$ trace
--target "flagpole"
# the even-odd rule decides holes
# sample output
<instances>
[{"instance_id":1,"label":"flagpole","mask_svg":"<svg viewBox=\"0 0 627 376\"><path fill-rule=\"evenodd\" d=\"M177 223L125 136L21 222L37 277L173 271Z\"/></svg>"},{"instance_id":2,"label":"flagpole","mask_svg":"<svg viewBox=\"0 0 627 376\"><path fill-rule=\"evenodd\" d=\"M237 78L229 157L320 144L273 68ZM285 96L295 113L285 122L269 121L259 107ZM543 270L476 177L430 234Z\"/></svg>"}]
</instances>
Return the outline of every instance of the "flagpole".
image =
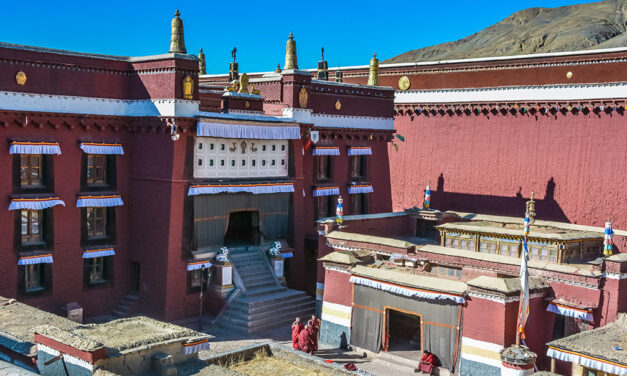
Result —
<instances>
[{"instance_id":1,"label":"flagpole","mask_svg":"<svg viewBox=\"0 0 627 376\"><path fill-rule=\"evenodd\" d=\"M535 208L534 193L532 192L530 199L526 204L526 208L524 221L523 246L521 253L521 266L520 271L521 291L516 336L516 345L519 346L524 338L525 340L525 332L524 330L529 313L529 276L527 264L528 262L528 246L527 242L531 224L535 218Z\"/></svg>"}]
</instances>

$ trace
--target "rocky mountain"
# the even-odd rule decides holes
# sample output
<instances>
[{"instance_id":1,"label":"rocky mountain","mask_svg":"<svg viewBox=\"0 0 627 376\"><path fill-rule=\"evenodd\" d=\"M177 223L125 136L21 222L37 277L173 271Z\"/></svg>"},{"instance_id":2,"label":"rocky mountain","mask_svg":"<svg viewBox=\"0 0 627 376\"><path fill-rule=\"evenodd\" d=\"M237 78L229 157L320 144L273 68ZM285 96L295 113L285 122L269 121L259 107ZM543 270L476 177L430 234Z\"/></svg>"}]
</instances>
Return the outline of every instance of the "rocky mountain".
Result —
<instances>
[{"instance_id":1,"label":"rocky mountain","mask_svg":"<svg viewBox=\"0 0 627 376\"><path fill-rule=\"evenodd\" d=\"M484 57L505 56L550 52L555 52L627 46L627 0L605 0L605 1L552 8L530 8L515 13L502 21L465 38L459 40L410 51L386 60L382 63L396 63Z\"/></svg>"}]
</instances>

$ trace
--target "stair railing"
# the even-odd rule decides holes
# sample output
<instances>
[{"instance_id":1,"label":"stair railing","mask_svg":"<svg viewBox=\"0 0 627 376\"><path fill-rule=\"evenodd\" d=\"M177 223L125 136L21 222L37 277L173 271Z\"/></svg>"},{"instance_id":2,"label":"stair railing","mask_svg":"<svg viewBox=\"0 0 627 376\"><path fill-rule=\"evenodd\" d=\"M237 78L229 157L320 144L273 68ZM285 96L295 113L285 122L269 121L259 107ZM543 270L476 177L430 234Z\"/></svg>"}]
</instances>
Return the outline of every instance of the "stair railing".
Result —
<instances>
[{"instance_id":1,"label":"stair railing","mask_svg":"<svg viewBox=\"0 0 627 376\"><path fill-rule=\"evenodd\" d=\"M261 247L261 245L257 246L255 252L260 253L264 261L262 261L266 267L267 270L270 270L271 274L272 277L278 287L283 287L283 286L278 279L275 272L274 268L270 262L266 254Z\"/></svg>"},{"instance_id":2,"label":"stair railing","mask_svg":"<svg viewBox=\"0 0 627 376\"><path fill-rule=\"evenodd\" d=\"M241 289L244 294L248 294L247 293L246 287L234 263L230 258L230 254L229 256L229 260L233 268L233 279L234 283L237 287L237 288Z\"/></svg>"}]
</instances>

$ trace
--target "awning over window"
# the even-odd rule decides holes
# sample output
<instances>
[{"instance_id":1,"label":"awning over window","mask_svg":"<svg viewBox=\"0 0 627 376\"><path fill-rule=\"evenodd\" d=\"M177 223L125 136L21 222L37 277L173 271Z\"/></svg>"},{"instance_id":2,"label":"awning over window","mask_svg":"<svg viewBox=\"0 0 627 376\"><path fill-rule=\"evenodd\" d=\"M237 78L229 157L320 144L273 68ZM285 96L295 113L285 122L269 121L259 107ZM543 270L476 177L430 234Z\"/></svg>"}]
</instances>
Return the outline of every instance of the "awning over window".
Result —
<instances>
[{"instance_id":1,"label":"awning over window","mask_svg":"<svg viewBox=\"0 0 627 376\"><path fill-rule=\"evenodd\" d=\"M235 184L213 185L191 185L188 192L188 196L208 194L231 193L240 193L240 192L256 194L287 193L294 192L294 188L292 183L263 183L259 184Z\"/></svg>"},{"instance_id":2,"label":"awning over window","mask_svg":"<svg viewBox=\"0 0 627 376\"><path fill-rule=\"evenodd\" d=\"M371 147L367 146L361 147L354 146L348 148L348 156L363 155L372 155L372 152Z\"/></svg>"},{"instance_id":3,"label":"awning over window","mask_svg":"<svg viewBox=\"0 0 627 376\"><path fill-rule=\"evenodd\" d=\"M339 147L338 147L316 146L318 147L314 147L312 155L317 156L324 156L322 155L331 156L339 156L340 152Z\"/></svg>"},{"instance_id":4,"label":"awning over window","mask_svg":"<svg viewBox=\"0 0 627 376\"><path fill-rule=\"evenodd\" d=\"M188 343L184 343L183 346L183 352L187 355L210 349L210 345L209 340L207 338L199 340Z\"/></svg>"},{"instance_id":5,"label":"awning over window","mask_svg":"<svg viewBox=\"0 0 627 376\"><path fill-rule=\"evenodd\" d=\"M618 363L584 354L562 349L555 348L550 345L547 351L547 356L567 362L579 364L585 367L603 371L604 372L615 375L622 375L627 373L627 367Z\"/></svg>"},{"instance_id":6,"label":"awning over window","mask_svg":"<svg viewBox=\"0 0 627 376\"><path fill-rule=\"evenodd\" d=\"M325 196L334 195L338 195L340 194L339 187L337 186L331 186L329 187L315 187L313 190L313 195L314 197Z\"/></svg>"},{"instance_id":7,"label":"awning over window","mask_svg":"<svg viewBox=\"0 0 627 376\"><path fill-rule=\"evenodd\" d=\"M555 303L549 303L548 308L547 306L547 311L562 315L564 316L571 317L588 321L593 321L593 317L592 313L588 310L580 309L566 306L566 305Z\"/></svg>"},{"instance_id":8,"label":"awning over window","mask_svg":"<svg viewBox=\"0 0 627 376\"><path fill-rule=\"evenodd\" d=\"M432 291L401 286L372 279L360 277L352 275L349 281L354 284L370 287L379 290L391 292L402 295L412 297L416 297L434 300L443 300L443 299L455 301L457 303L462 304L466 301L463 296L456 295L440 292Z\"/></svg>"},{"instance_id":9,"label":"awning over window","mask_svg":"<svg viewBox=\"0 0 627 376\"><path fill-rule=\"evenodd\" d=\"M61 205L65 206L65 203L58 197L52 197L48 198L26 199L12 199L8 210L19 210L23 209L38 210L46 209L57 205Z\"/></svg>"},{"instance_id":10,"label":"awning over window","mask_svg":"<svg viewBox=\"0 0 627 376\"><path fill-rule=\"evenodd\" d=\"M197 125L197 136L229 138L258 139L276 139L280 140L293 139L300 139L300 127L296 126L271 126L215 123L200 121Z\"/></svg>"},{"instance_id":11,"label":"awning over window","mask_svg":"<svg viewBox=\"0 0 627 376\"><path fill-rule=\"evenodd\" d=\"M293 257L293 252L291 251L287 251L285 252L281 252L281 255L283 259L289 258Z\"/></svg>"},{"instance_id":12,"label":"awning over window","mask_svg":"<svg viewBox=\"0 0 627 376\"><path fill-rule=\"evenodd\" d=\"M348 193L351 194L371 193L374 191L372 185L353 185L348 187Z\"/></svg>"},{"instance_id":13,"label":"awning over window","mask_svg":"<svg viewBox=\"0 0 627 376\"><path fill-rule=\"evenodd\" d=\"M198 269L206 268L210 268L212 265L210 261L208 260L201 260L199 261L188 262L187 265L187 271L200 270Z\"/></svg>"},{"instance_id":14,"label":"awning over window","mask_svg":"<svg viewBox=\"0 0 627 376\"><path fill-rule=\"evenodd\" d=\"M123 206L123 202L120 195L107 195L105 196L78 196L76 207L102 207Z\"/></svg>"},{"instance_id":15,"label":"awning over window","mask_svg":"<svg viewBox=\"0 0 627 376\"><path fill-rule=\"evenodd\" d=\"M60 155L61 153L59 143L55 142L54 143L46 142L24 142L12 141L10 147L10 154L55 154Z\"/></svg>"},{"instance_id":16,"label":"awning over window","mask_svg":"<svg viewBox=\"0 0 627 376\"><path fill-rule=\"evenodd\" d=\"M18 261L18 265L29 265L36 264L49 263L53 263L53 259L52 254L42 254L44 255L28 256L20 257Z\"/></svg>"},{"instance_id":17,"label":"awning over window","mask_svg":"<svg viewBox=\"0 0 627 376\"><path fill-rule=\"evenodd\" d=\"M110 143L81 143L80 146L81 150L88 154L109 154L124 155L122 144Z\"/></svg>"},{"instance_id":18,"label":"awning over window","mask_svg":"<svg viewBox=\"0 0 627 376\"><path fill-rule=\"evenodd\" d=\"M115 255L115 251L114 248L102 248L104 249L84 250L82 258L85 259L113 256Z\"/></svg>"}]
</instances>

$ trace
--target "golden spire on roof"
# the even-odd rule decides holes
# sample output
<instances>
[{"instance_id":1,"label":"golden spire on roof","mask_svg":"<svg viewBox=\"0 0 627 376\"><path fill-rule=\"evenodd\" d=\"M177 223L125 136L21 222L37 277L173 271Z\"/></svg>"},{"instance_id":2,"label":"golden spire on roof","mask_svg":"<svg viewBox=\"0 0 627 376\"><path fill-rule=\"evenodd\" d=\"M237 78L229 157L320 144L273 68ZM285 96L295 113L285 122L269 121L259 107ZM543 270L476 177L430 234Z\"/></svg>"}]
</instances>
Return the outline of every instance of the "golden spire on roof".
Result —
<instances>
[{"instance_id":1,"label":"golden spire on roof","mask_svg":"<svg viewBox=\"0 0 627 376\"><path fill-rule=\"evenodd\" d=\"M285 65L283 69L286 70L298 70L297 60L296 47L296 43L294 40L293 33L290 33L289 38L286 44Z\"/></svg>"},{"instance_id":2,"label":"golden spire on roof","mask_svg":"<svg viewBox=\"0 0 627 376\"><path fill-rule=\"evenodd\" d=\"M530 200L526 202L526 214L530 219L530 223L534 223L536 214L535 211L535 207L534 192L532 192L531 195Z\"/></svg>"},{"instance_id":3,"label":"golden spire on roof","mask_svg":"<svg viewBox=\"0 0 627 376\"><path fill-rule=\"evenodd\" d=\"M198 58L200 59L199 66L199 73L202 74L206 74L206 64L205 55L202 48L200 48L200 53L199 51Z\"/></svg>"},{"instance_id":4,"label":"golden spire on roof","mask_svg":"<svg viewBox=\"0 0 627 376\"><path fill-rule=\"evenodd\" d=\"M187 53L186 51L184 39L183 23L179 16L180 16L180 11L176 9L175 16L172 20L171 25L171 42L169 52L172 53Z\"/></svg>"},{"instance_id":5,"label":"golden spire on roof","mask_svg":"<svg viewBox=\"0 0 627 376\"><path fill-rule=\"evenodd\" d=\"M369 73L367 85L370 86L378 86L379 82L378 78L379 74L379 61L376 57L376 53L374 53L372 59L370 60Z\"/></svg>"}]
</instances>

